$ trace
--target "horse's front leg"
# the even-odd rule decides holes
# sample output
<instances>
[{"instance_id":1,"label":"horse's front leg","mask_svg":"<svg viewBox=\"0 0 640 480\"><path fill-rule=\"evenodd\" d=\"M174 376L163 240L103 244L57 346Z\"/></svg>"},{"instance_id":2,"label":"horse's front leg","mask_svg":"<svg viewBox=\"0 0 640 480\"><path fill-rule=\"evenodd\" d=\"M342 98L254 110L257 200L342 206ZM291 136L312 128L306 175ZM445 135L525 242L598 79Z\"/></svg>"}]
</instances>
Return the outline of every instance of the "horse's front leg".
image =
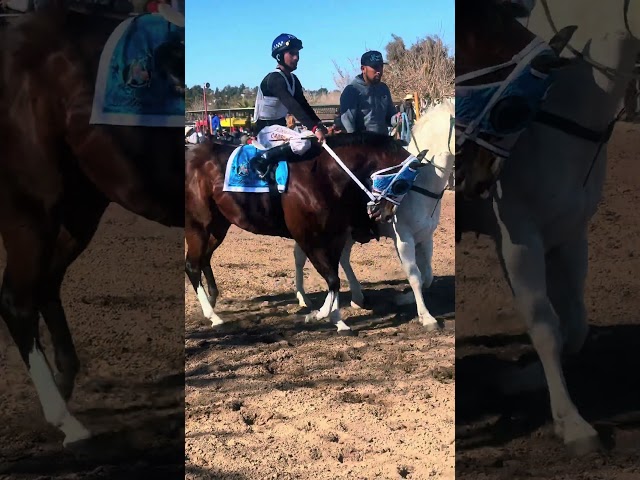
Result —
<instances>
[{"instance_id":1,"label":"horse's front leg","mask_svg":"<svg viewBox=\"0 0 640 480\"><path fill-rule=\"evenodd\" d=\"M547 294L545 259L545 252L542 240L538 234L536 227L515 212L505 216L497 213L501 209L496 209L501 238L500 253L513 293L517 309L524 317L532 343L541 361L549 389L551 408L556 433L573 453L582 454L596 450L600 446L597 433L581 416L570 398L561 365L562 339L558 317Z\"/></svg>"},{"instance_id":2,"label":"horse's front leg","mask_svg":"<svg viewBox=\"0 0 640 480\"><path fill-rule=\"evenodd\" d=\"M202 283L202 268L203 258L206 258L206 252L209 236L205 229L199 226L193 225L185 228L185 237L187 245L187 252L185 262L185 271L190 281L200 303L204 316L210 321L212 326L218 326L224 323L222 319L216 314Z\"/></svg>"},{"instance_id":3,"label":"horse's front leg","mask_svg":"<svg viewBox=\"0 0 640 480\"><path fill-rule=\"evenodd\" d=\"M418 318L421 324L429 330L435 329L438 325L437 320L431 315L426 306L422 292L422 275L416 263L416 249L415 240L412 233L407 229L395 223L394 228L396 234L395 243L397 252L406 275L411 287L417 308Z\"/></svg>"},{"instance_id":4,"label":"horse's front leg","mask_svg":"<svg viewBox=\"0 0 640 480\"><path fill-rule=\"evenodd\" d=\"M46 218L15 217L20 221L8 228L3 228L2 234L7 256L7 261L2 285L0 289L0 315L4 320L26 366L37 392L47 422L59 429L65 436L63 443L66 446L90 437L90 433L70 412L65 398L56 384L52 370L43 350L39 336L39 300L43 295L48 302L46 289L44 295L39 291L46 279L57 234ZM58 354L60 335L67 336L53 329L52 333ZM72 364L67 364L63 367L76 368ZM47 315L52 314L48 306ZM74 350L72 344L66 346Z\"/></svg>"},{"instance_id":5,"label":"horse's front leg","mask_svg":"<svg viewBox=\"0 0 640 480\"><path fill-rule=\"evenodd\" d=\"M300 245L306 253L309 259L318 272L326 280L329 291L324 303L320 310L312 312L305 317L305 322L320 320L327 318L336 326L340 335L354 335L349 326L341 319L339 308L339 296L340 282L338 274L339 262L345 242L345 238L337 239L333 236L332 240L327 240L326 246L322 246Z\"/></svg>"}]
</instances>

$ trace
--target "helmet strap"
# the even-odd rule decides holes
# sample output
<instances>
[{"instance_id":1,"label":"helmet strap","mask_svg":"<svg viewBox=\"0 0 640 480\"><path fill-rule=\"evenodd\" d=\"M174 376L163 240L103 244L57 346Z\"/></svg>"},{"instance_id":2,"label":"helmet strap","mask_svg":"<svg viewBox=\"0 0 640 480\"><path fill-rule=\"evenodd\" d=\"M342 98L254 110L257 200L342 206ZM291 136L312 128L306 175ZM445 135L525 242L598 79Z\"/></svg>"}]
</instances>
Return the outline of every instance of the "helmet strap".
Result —
<instances>
[{"instance_id":1,"label":"helmet strap","mask_svg":"<svg viewBox=\"0 0 640 480\"><path fill-rule=\"evenodd\" d=\"M285 64L284 59L284 52L276 54L276 60L279 66L283 67L286 73L290 73L293 71Z\"/></svg>"}]
</instances>

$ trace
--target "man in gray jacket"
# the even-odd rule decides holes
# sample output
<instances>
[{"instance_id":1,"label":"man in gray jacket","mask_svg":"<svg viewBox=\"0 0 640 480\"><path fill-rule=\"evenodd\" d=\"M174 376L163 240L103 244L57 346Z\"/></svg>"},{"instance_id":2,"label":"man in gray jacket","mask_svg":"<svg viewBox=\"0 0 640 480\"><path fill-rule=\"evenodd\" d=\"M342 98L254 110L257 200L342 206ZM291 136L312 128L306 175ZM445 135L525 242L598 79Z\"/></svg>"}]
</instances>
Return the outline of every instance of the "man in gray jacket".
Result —
<instances>
[{"instance_id":1,"label":"man in gray jacket","mask_svg":"<svg viewBox=\"0 0 640 480\"><path fill-rule=\"evenodd\" d=\"M388 127L397 125L397 113L388 86L381 81L384 64L382 54L377 51L368 51L361 56L361 73L342 92L340 100L340 108L339 127L349 133L368 131L388 135Z\"/></svg>"}]
</instances>

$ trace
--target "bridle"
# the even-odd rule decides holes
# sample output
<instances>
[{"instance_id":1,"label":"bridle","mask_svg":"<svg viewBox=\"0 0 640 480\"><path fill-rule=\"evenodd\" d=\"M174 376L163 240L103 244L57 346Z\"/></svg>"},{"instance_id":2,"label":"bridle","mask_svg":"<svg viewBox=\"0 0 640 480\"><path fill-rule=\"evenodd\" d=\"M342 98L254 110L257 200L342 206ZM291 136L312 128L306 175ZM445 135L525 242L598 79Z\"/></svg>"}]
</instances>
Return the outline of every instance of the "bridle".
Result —
<instances>
[{"instance_id":1,"label":"bridle","mask_svg":"<svg viewBox=\"0 0 640 480\"><path fill-rule=\"evenodd\" d=\"M577 57L583 60L591 66L605 75L611 78L619 77L631 79L635 79L640 78L640 73L628 72L621 72L611 67L602 64L585 55L574 47L568 42L566 48ZM548 0L540 0L542 6L544 10L546 18L554 33L557 34L558 30L553 20L549 5L548 4ZM632 0L624 0L623 7L623 16L625 27L628 33L633 37L635 36L630 27L628 17L628 11ZM529 18L528 17L525 26L528 29Z\"/></svg>"},{"instance_id":2,"label":"bridle","mask_svg":"<svg viewBox=\"0 0 640 480\"><path fill-rule=\"evenodd\" d=\"M509 157L509 151L493 142L483 139L480 135L487 133L503 140L508 135L514 135L524 130L526 125L521 125L513 131L501 135L497 132L493 131L488 120L493 109L501 100L509 98L508 89L518 89L519 84L531 81L536 82L536 100L541 100L550 86L550 80L547 74L535 72L531 66L533 59L541 55L553 52L550 46L542 39L536 36L530 43L508 61L495 65L470 72L456 78L456 91L461 103L469 103L473 118L466 120L463 113L456 125L456 147L459 151L468 140L500 157ZM507 78L500 82L470 86L459 85L470 80L480 78L509 67L513 67ZM493 92L479 112L474 112L474 95L481 102L485 101L483 91L490 91L493 88ZM461 105L460 111L465 113L465 107ZM527 95L520 95L521 99Z\"/></svg>"},{"instance_id":3,"label":"bridle","mask_svg":"<svg viewBox=\"0 0 640 480\"><path fill-rule=\"evenodd\" d=\"M586 185L600 152L605 144L609 141L616 123L621 119L625 111L624 105L603 131L597 131L583 126L571 120L544 110L539 111L534 120L575 137L598 144L597 149L583 182L583 187ZM611 67L606 66L585 55L568 43L566 47L570 52L601 73L611 79L616 77L631 80L640 78L640 72L621 72ZM545 13L546 18L554 33L558 32L548 4L548 0L540 0ZM629 25L628 14L631 0L624 0L623 7L623 17L626 30L631 36L636 38ZM529 18L524 26L528 28Z\"/></svg>"}]
</instances>

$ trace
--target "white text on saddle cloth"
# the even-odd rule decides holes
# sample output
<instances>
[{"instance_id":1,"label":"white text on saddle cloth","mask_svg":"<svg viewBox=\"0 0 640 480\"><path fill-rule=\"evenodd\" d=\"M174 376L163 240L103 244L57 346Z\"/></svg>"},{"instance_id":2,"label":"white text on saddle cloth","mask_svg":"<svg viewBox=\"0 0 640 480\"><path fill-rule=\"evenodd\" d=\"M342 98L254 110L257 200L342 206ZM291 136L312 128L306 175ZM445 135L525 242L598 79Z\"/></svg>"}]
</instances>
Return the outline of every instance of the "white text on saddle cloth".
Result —
<instances>
[{"instance_id":1,"label":"white text on saddle cloth","mask_svg":"<svg viewBox=\"0 0 640 480\"><path fill-rule=\"evenodd\" d=\"M304 154L311 146L311 141L307 138L314 135L310 132L302 134L283 126L277 125L271 125L263 128L257 135L257 141L266 148L270 148L281 145L288 141L291 147L292 152L298 155Z\"/></svg>"}]
</instances>

